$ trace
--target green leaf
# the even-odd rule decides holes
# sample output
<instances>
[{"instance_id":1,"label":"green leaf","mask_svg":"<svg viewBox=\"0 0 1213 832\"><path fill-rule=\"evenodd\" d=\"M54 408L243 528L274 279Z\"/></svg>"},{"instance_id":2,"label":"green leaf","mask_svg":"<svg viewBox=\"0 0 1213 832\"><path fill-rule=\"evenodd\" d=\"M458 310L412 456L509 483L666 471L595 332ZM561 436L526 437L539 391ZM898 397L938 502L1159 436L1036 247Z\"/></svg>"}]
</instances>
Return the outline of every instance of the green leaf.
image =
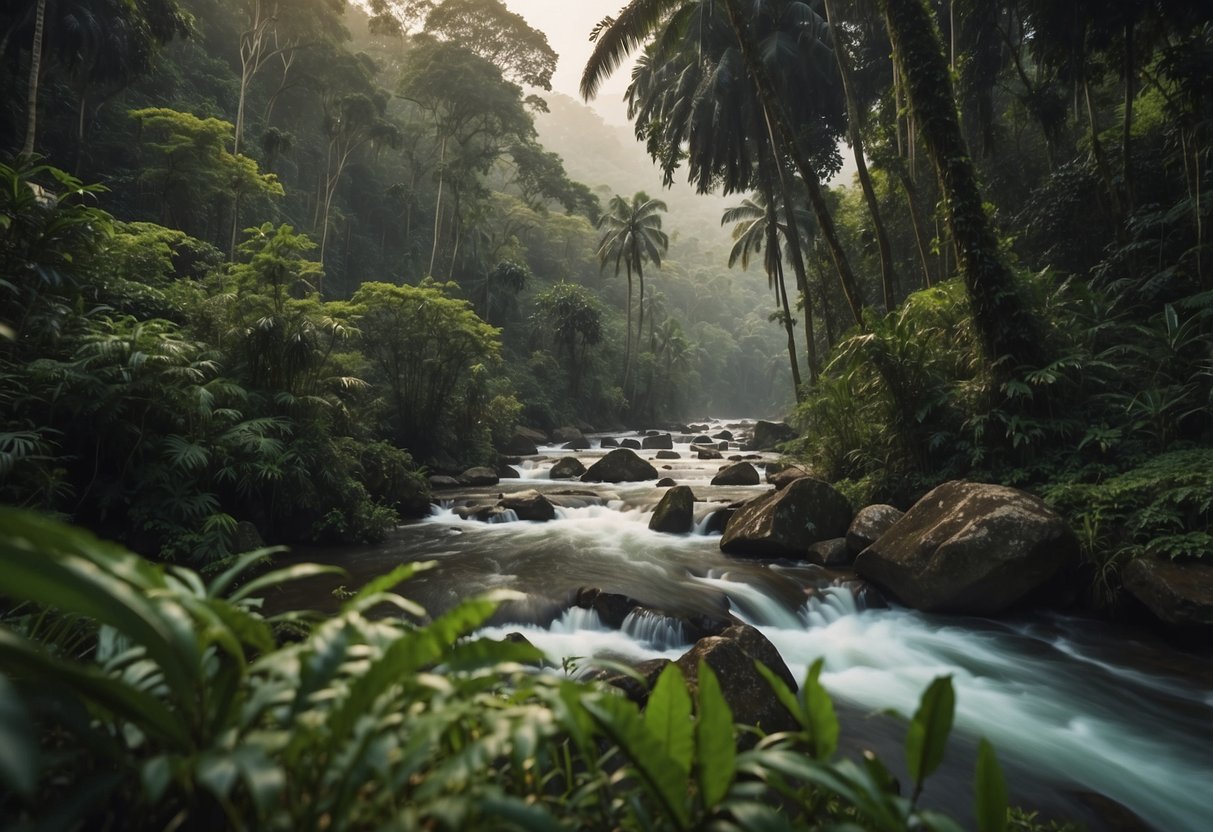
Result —
<instances>
[{"instance_id":1,"label":"green leaf","mask_svg":"<svg viewBox=\"0 0 1213 832\"><path fill-rule=\"evenodd\" d=\"M221 597L238 578L253 565L264 560L268 561L271 555L286 551L285 547L268 547L251 551L238 556L232 565L225 570L212 581L208 588L208 594L214 597Z\"/></svg>"},{"instance_id":2,"label":"green leaf","mask_svg":"<svg viewBox=\"0 0 1213 832\"><path fill-rule=\"evenodd\" d=\"M386 574L373 579L365 584L352 598L343 605L343 611L363 611L369 606L379 602L377 596L391 590L399 584L409 579L419 572L430 570L437 565L436 561L418 562L401 564Z\"/></svg>"},{"instance_id":3,"label":"green leaf","mask_svg":"<svg viewBox=\"0 0 1213 832\"><path fill-rule=\"evenodd\" d=\"M39 768L39 747L30 717L15 688L4 676L0 674L0 783L4 783L14 791L25 796L31 796L36 787Z\"/></svg>"},{"instance_id":4,"label":"green leaf","mask_svg":"<svg viewBox=\"0 0 1213 832\"><path fill-rule=\"evenodd\" d=\"M698 720L695 727L696 731L698 778L705 809L710 809L724 799L733 780L736 768L736 752L732 712L723 695L718 679L707 663L701 660L697 671L698 683Z\"/></svg>"},{"instance_id":5,"label":"green leaf","mask_svg":"<svg viewBox=\"0 0 1213 832\"><path fill-rule=\"evenodd\" d=\"M78 696L130 722L145 733L155 735L182 748L189 748L191 742L179 714L174 713L158 699L148 694L92 668L58 660L41 652L28 642L5 630L0 629L0 667L13 669L37 678L63 683Z\"/></svg>"},{"instance_id":6,"label":"green leaf","mask_svg":"<svg viewBox=\"0 0 1213 832\"><path fill-rule=\"evenodd\" d=\"M805 712L810 729L814 755L817 759L828 760L837 749L840 732L840 727L831 698L819 681L820 674L825 660L818 658L809 669L802 688L805 704Z\"/></svg>"},{"instance_id":7,"label":"green leaf","mask_svg":"<svg viewBox=\"0 0 1213 832\"><path fill-rule=\"evenodd\" d=\"M988 740L982 738L979 744L975 778L975 809L978 832L1004 832L1007 828L1008 806L1008 794L1006 784L994 748Z\"/></svg>"},{"instance_id":8,"label":"green leaf","mask_svg":"<svg viewBox=\"0 0 1213 832\"><path fill-rule=\"evenodd\" d=\"M954 716L955 706L955 696L950 676L937 677L923 694L919 707L912 720L907 734L905 750L908 770L915 783L915 801L920 793L926 778L937 769L943 759Z\"/></svg>"},{"instance_id":9,"label":"green leaf","mask_svg":"<svg viewBox=\"0 0 1213 832\"><path fill-rule=\"evenodd\" d=\"M583 704L601 729L617 743L632 762L645 784L661 803L672 820L682 829L690 828L690 821L686 801L687 778L656 737L649 731L634 704L620 697L612 696Z\"/></svg>"},{"instance_id":10,"label":"green leaf","mask_svg":"<svg viewBox=\"0 0 1213 832\"><path fill-rule=\"evenodd\" d=\"M685 681L678 667L671 663L663 669L649 697L644 712L644 727L665 749L671 760L685 778L689 776L694 748L694 723L692 719L692 705Z\"/></svg>"},{"instance_id":11,"label":"green leaf","mask_svg":"<svg viewBox=\"0 0 1213 832\"><path fill-rule=\"evenodd\" d=\"M292 581L324 574L346 575L345 570L335 566L305 563L273 571L255 579L234 592L230 595L229 600L236 602L250 597L255 593L265 588Z\"/></svg>"}]
</instances>

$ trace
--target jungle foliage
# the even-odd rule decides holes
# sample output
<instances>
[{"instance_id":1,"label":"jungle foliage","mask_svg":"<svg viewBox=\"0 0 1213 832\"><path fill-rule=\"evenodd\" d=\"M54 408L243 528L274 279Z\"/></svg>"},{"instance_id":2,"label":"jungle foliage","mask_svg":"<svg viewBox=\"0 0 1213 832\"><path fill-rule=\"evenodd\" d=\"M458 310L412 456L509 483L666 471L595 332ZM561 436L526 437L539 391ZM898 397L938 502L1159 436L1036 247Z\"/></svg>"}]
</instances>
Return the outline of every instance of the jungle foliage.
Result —
<instances>
[{"instance_id":1,"label":"jungle foliage","mask_svg":"<svg viewBox=\"0 0 1213 832\"><path fill-rule=\"evenodd\" d=\"M345 599L338 614L320 619L297 610L265 615L260 601L274 586L331 568L303 564L272 571L254 570L273 550L253 550L208 580L186 567L153 565L137 555L32 513L0 508L0 556L9 597L20 604L6 611L0 633L0 808L13 823L99 828L118 821L126 828L299 828L560 829L788 829L845 822L885 830L959 830L957 822L917 805L944 753L956 704L949 678L935 679L907 724L906 761L913 783L912 797L901 796L893 776L875 756L856 762L838 754L840 724L814 664L798 692L759 665L799 728L770 736L735 723L714 671L702 663L692 689L673 665L662 672L643 711L616 691L539 669L544 656L529 644L493 641L473 635L497 606L492 598L469 599L432 620L395 589L427 564L407 563ZM984 739L977 759L976 828L982 832L1008 829L1007 791L994 753ZM371 618L372 607L393 607L397 617Z\"/></svg>"}]
</instances>

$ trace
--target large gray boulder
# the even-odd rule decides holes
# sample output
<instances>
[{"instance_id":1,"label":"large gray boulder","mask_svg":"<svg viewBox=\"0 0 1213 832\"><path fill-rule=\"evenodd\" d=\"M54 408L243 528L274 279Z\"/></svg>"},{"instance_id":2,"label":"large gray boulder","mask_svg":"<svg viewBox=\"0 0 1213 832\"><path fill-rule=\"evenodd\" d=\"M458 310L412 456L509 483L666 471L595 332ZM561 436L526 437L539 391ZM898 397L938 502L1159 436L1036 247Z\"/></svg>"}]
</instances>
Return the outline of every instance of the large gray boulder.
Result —
<instances>
[{"instance_id":1,"label":"large gray boulder","mask_svg":"<svg viewBox=\"0 0 1213 832\"><path fill-rule=\"evenodd\" d=\"M711 480L711 485L734 486L760 485L759 473L751 463L743 461L726 466Z\"/></svg>"},{"instance_id":2,"label":"large gray boulder","mask_svg":"<svg viewBox=\"0 0 1213 832\"><path fill-rule=\"evenodd\" d=\"M899 520L904 516L903 512L892 506L884 504L874 504L861 509L856 515L847 531L846 542L853 555L857 554L875 542Z\"/></svg>"},{"instance_id":3,"label":"large gray boulder","mask_svg":"<svg viewBox=\"0 0 1213 832\"><path fill-rule=\"evenodd\" d=\"M951 480L928 493L874 543L859 554L854 565L856 571L909 606L920 610L995 615L1045 588L1078 560L1078 542L1066 521L1036 497L1005 486Z\"/></svg>"},{"instance_id":4,"label":"large gray boulder","mask_svg":"<svg viewBox=\"0 0 1213 832\"><path fill-rule=\"evenodd\" d=\"M797 688L795 680L774 646L755 628L741 623L728 628L719 635L701 639L676 662L692 692L697 691L699 665L702 660L712 669L720 684L722 692L738 724L756 726L768 733L798 729L798 723L780 702L766 680L755 668L755 660L764 664L794 692Z\"/></svg>"},{"instance_id":5,"label":"large gray boulder","mask_svg":"<svg viewBox=\"0 0 1213 832\"><path fill-rule=\"evenodd\" d=\"M536 442L526 434L519 428L515 432L511 438L499 449L503 454L515 456L527 456L539 454Z\"/></svg>"},{"instance_id":6,"label":"large gray boulder","mask_svg":"<svg viewBox=\"0 0 1213 832\"><path fill-rule=\"evenodd\" d=\"M556 518L555 506L546 497L534 490L527 490L507 495L498 501L498 508L514 510L519 520L545 522Z\"/></svg>"},{"instance_id":7,"label":"large gray boulder","mask_svg":"<svg viewBox=\"0 0 1213 832\"><path fill-rule=\"evenodd\" d=\"M1178 629L1202 629L1213 628L1213 565L1202 561L1173 561L1144 556L1129 562L1122 572L1123 587L1162 622Z\"/></svg>"},{"instance_id":8,"label":"large gray boulder","mask_svg":"<svg viewBox=\"0 0 1213 832\"><path fill-rule=\"evenodd\" d=\"M613 437L608 436L601 439L600 444L600 448L615 448L620 446L619 441Z\"/></svg>"},{"instance_id":9,"label":"large gray boulder","mask_svg":"<svg viewBox=\"0 0 1213 832\"><path fill-rule=\"evenodd\" d=\"M794 464L788 465L781 465L773 471L774 465L767 465L766 481L775 486L776 490L781 490L797 479L812 476L811 472L802 466Z\"/></svg>"},{"instance_id":10,"label":"large gray boulder","mask_svg":"<svg viewBox=\"0 0 1213 832\"><path fill-rule=\"evenodd\" d=\"M649 529L656 531L677 534L684 534L690 532L694 523L694 493L688 485L670 487L658 504L649 522Z\"/></svg>"},{"instance_id":11,"label":"large gray boulder","mask_svg":"<svg viewBox=\"0 0 1213 832\"><path fill-rule=\"evenodd\" d=\"M810 545L819 541L844 536L854 514L847 499L829 484L823 481L808 477L798 479L782 490L773 492L746 503L730 519L720 542L721 550L730 554L759 557L788 558L804 558Z\"/></svg>"},{"instance_id":12,"label":"large gray boulder","mask_svg":"<svg viewBox=\"0 0 1213 832\"><path fill-rule=\"evenodd\" d=\"M630 449L620 448L611 451L591 466L581 477L582 482L614 482L656 480L659 476L656 469Z\"/></svg>"},{"instance_id":13,"label":"large gray boulder","mask_svg":"<svg viewBox=\"0 0 1213 832\"><path fill-rule=\"evenodd\" d=\"M553 479L570 479L579 477L585 473L586 469L583 463L575 457L562 457L555 463L550 471L550 477Z\"/></svg>"},{"instance_id":14,"label":"large gray boulder","mask_svg":"<svg viewBox=\"0 0 1213 832\"><path fill-rule=\"evenodd\" d=\"M620 445L622 448L638 450L643 449L640 441L633 438L626 438L621 441Z\"/></svg>"},{"instance_id":15,"label":"large gray boulder","mask_svg":"<svg viewBox=\"0 0 1213 832\"><path fill-rule=\"evenodd\" d=\"M806 558L809 562L828 567L848 567L854 558L854 553L849 550L846 538L835 538L830 540L820 541L809 546Z\"/></svg>"},{"instance_id":16,"label":"large gray boulder","mask_svg":"<svg viewBox=\"0 0 1213 832\"><path fill-rule=\"evenodd\" d=\"M466 470L462 473L460 479L464 484L472 486L479 486L494 485L498 483L500 478L494 469L486 467L474 467Z\"/></svg>"},{"instance_id":17,"label":"large gray boulder","mask_svg":"<svg viewBox=\"0 0 1213 832\"><path fill-rule=\"evenodd\" d=\"M674 460L681 459L681 454L678 452L670 450L662 450L657 452L656 458L660 460Z\"/></svg>"},{"instance_id":18,"label":"large gray boulder","mask_svg":"<svg viewBox=\"0 0 1213 832\"><path fill-rule=\"evenodd\" d=\"M670 450L673 446L672 436L667 433L661 434L645 436L642 441L642 449Z\"/></svg>"},{"instance_id":19,"label":"large gray boulder","mask_svg":"<svg viewBox=\"0 0 1213 832\"><path fill-rule=\"evenodd\" d=\"M585 438L582 432L579 428L572 426L562 426L553 431L552 438L555 443L566 443L574 441L584 442Z\"/></svg>"},{"instance_id":20,"label":"large gray boulder","mask_svg":"<svg viewBox=\"0 0 1213 832\"><path fill-rule=\"evenodd\" d=\"M784 422L772 422L759 420L754 426L750 443L750 447L755 450L773 450L777 444L793 439L796 435L794 429Z\"/></svg>"}]
</instances>

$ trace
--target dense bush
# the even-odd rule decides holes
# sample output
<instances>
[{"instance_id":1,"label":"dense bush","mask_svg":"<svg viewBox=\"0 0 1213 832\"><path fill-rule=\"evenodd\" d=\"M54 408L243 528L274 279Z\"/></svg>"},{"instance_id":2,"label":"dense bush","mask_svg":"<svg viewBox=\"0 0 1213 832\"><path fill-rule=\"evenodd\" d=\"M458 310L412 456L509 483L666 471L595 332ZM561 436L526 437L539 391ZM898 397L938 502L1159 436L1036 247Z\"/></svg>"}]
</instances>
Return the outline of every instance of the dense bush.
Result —
<instances>
[{"instance_id":1,"label":"dense bush","mask_svg":"<svg viewBox=\"0 0 1213 832\"><path fill-rule=\"evenodd\" d=\"M760 666L800 728L738 746L738 731L714 673L702 664L693 695L674 666L662 672L642 712L619 693L537 669L543 656L530 645L468 637L495 609L492 599L470 599L434 620L394 589L426 564L407 564L370 583L344 602L337 616L316 621L297 611L265 616L257 599L276 585L330 568L301 565L253 576L248 569L270 553L250 552L207 583L187 568L155 566L120 548L37 515L0 508L0 561L10 605L0 630L0 810L13 824L87 828L159 828L355 829L784 829L852 824L886 830L959 830L955 822L916 806L925 781L942 759L956 703L947 677L931 683L907 729L906 755L913 797L901 797L893 777L874 756L859 762L838 755L839 723L813 665L798 695ZM992 749L982 740L976 771L977 828L983 832L1007 829L1006 791ZM366 613L385 604L401 617L373 620ZM70 627L45 627L46 619L69 615Z\"/></svg>"}]
</instances>

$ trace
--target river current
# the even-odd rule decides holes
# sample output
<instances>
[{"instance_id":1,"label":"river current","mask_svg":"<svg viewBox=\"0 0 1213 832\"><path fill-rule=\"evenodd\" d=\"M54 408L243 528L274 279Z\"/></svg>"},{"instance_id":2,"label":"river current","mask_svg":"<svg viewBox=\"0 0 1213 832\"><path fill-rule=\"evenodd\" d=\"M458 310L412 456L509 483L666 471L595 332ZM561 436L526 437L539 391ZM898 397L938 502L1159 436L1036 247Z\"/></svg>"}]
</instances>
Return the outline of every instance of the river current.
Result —
<instances>
[{"instance_id":1,"label":"river current","mask_svg":"<svg viewBox=\"0 0 1213 832\"><path fill-rule=\"evenodd\" d=\"M434 614L473 594L500 587L524 594L503 607L484 634L499 637L518 631L545 652L555 667L589 668L596 657L629 661L680 656L690 646L673 618L632 614L619 631L603 626L593 611L566 608L578 587L596 587L674 614L730 612L764 632L798 679L818 656L825 659L822 681L844 716L844 749L873 748L897 772L905 727L885 711L912 714L922 691L935 676L950 675L957 694L956 731L943 770L927 782L923 803L943 808L971 828L973 755L978 736L992 740L1007 771L1013 802L1055 817L1071 817L1095 829L1136 828L1125 807L1150 828L1165 830L1213 830L1213 664L1208 657L1174 650L1148 633L1055 613L1026 613L996 621L969 617L929 615L899 607L867 604L833 574L813 565L753 562L722 555L718 535L702 532L711 511L767 491L772 486L712 487L709 480L726 460L702 460L675 436L676 460L660 460L653 450L637 451L661 473L693 488L698 499L696 534L668 535L648 530L651 513L664 491L653 483L591 484L549 478L550 467L559 457L573 453L588 466L604 453L595 435L591 451L571 452L548 446L516 467L521 477L490 486L447 493L430 518L402 526L384 543L355 549L300 551L296 557L337 563L347 569L353 587L405 560L435 560L438 565L401 588ZM452 506L530 488L561 496L557 519L544 523L519 521L487 523L459 518ZM317 607L331 606L330 586L314 582L287 589L274 602ZM760 472L772 454L754 461ZM726 426L714 422L708 434Z\"/></svg>"}]
</instances>

